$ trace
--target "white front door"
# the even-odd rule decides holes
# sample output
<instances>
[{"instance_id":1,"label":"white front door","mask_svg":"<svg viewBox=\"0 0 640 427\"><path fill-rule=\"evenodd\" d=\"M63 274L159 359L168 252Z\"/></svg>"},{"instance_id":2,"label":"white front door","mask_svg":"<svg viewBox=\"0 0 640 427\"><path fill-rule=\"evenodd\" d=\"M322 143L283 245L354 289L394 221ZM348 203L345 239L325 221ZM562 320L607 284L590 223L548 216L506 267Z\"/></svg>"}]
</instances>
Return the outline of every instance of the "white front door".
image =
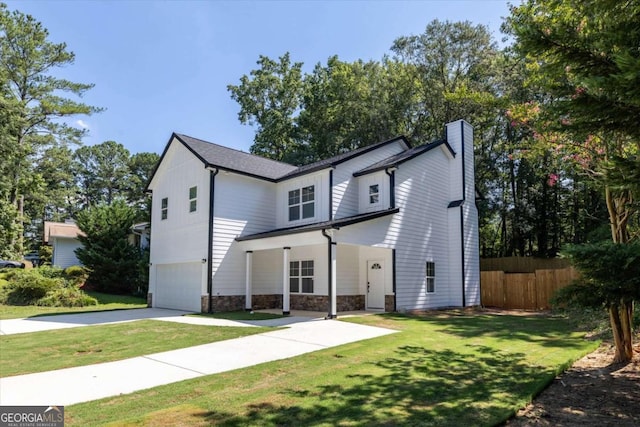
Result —
<instances>
[{"instance_id":1,"label":"white front door","mask_svg":"<svg viewBox=\"0 0 640 427\"><path fill-rule=\"evenodd\" d=\"M384 279L384 264L383 260L367 260L367 309L378 310L384 310L385 306Z\"/></svg>"}]
</instances>

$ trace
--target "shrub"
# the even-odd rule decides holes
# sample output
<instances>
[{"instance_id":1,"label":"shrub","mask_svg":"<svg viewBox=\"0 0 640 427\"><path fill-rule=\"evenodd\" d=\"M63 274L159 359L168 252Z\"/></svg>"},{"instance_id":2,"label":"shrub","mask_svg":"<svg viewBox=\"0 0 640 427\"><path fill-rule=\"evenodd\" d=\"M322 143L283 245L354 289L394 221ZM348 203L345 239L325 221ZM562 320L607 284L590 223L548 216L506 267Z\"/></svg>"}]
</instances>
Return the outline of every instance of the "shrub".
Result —
<instances>
[{"instance_id":1,"label":"shrub","mask_svg":"<svg viewBox=\"0 0 640 427\"><path fill-rule=\"evenodd\" d=\"M84 267L75 265L68 267L64 270L64 276L70 281L72 285L80 287L84 284L88 276L88 272Z\"/></svg>"},{"instance_id":2,"label":"shrub","mask_svg":"<svg viewBox=\"0 0 640 427\"><path fill-rule=\"evenodd\" d=\"M41 276L36 270L23 270L10 273L8 283L4 288L5 291L3 297L6 303L16 305L25 305L36 304L38 300L44 297L50 292L65 287L65 281L60 278L53 278Z\"/></svg>"},{"instance_id":3,"label":"shrub","mask_svg":"<svg viewBox=\"0 0 640 427\"><path fill-rule=\"evenodd\" d=\"M55 307L82 307L86 306L97 305L98 301L81 290L73 287L64 287L53 290L45 296L37 301L37 305Z\"/></svg>"},{"instance_id":4,"label":"shrub","mask_svg":"<svg viewBox=\"0 0 640 427\"><path fill-rule=\"evenodd\" d=\"M47 265L46 265L39 267L37 270L39 275L43 277L52 278L64 278L64 270L58 267Z\"/></svg>"}]
</instances>

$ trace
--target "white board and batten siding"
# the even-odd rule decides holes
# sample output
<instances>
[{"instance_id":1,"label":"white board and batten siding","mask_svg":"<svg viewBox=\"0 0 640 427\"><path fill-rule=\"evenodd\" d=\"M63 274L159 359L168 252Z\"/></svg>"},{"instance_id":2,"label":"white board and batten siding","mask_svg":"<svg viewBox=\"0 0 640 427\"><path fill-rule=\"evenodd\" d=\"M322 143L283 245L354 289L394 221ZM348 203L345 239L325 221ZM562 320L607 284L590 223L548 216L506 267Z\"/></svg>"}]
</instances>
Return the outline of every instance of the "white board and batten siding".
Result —
<instances>
[{"instance_id":1,"label":"white board and batten siding","mask_svg":"<svg viewBox=\"0 0 640 427\"><path fill-rule=\"evenodd\" d=\"M360 209L360 187L359 183L366 175L359 179L352 177L354 173L380 161L384 160L403 151L404 147L404 142L398 141L380 147L365 154L356 157L336 166L333 172L333 191L332 195L333 207L333 215L334 219L344 218L355 215L362 212ZM388 186L388 176L386 180Z\"/></svg>"},{"instance_id":2,"label":"white board and batten siding","mask_svg":"<svg viewBox=\"0 0 640 427\"><path fill-rule=\"evenodd\" d=\"M206 294L206 276L203 272L206 266L207 248L209 189L209 171L205 169L204 164L175 139L169 147L162 162L149 187L152 191L152 218L150 258L150 281L149 292L153 294L153 307L181 308L187 310L200 311L200 296ZM190 199L189 191L190 187L197 187L196 212L190 212ZM167 219L162 219L162 198L168 198Z\"/></svg>"},{"instance_id":3,"label":"white board and batten siding","mask_svg":"<svg viewBox=\"0 0 640 427\"><path fill-rule=\"evenodd\" d=\"M276 219L274 213L276 209L277 184L233 173L220 172L216 177L214 201L214 230L212 267L213 273L213 296L243 295L245 291L246 254L241 244L235 241L236 237L271 230L276 227ZM260 273L254 272L254 280L258 280ZM261 258L254 257L254 262Z\"/></svg>"}]
</instances>

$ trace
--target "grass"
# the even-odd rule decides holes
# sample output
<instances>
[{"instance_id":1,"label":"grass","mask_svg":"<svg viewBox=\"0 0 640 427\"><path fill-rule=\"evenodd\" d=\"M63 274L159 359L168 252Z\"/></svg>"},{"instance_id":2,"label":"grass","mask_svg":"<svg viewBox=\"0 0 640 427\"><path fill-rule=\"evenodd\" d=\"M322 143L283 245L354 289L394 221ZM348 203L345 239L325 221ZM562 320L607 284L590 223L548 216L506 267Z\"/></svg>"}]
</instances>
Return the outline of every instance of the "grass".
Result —
<instances>
[{"instance_id":1,"label":"grass","mask_svg":"<svg viewBox=\"0 0 640 427\"><path fill-rule=\"evenodd\" d=\"M238 311L231 312L207 313L200 313L190 314L187 316L202 317L208 317L212 318L221 319L241 321L250 321L267 320L276 319L284 317L284 316L276 314L256 312Z\"/></svg>"},{"instance_id":2,"label":"grass","mask_svg":"<svg viewBox=\"0 0 640 427\"><path fill-rule=\"evenodd\" d=\"M0 377L25 374L112 361L240 337L272 330L272 328L252 327L220 327L184 324L173 322L150 320L141 320L132 322L21 334L0 336Z\"/></svg>"},{"instance_id":3,"label":"grass","mask_svg":"<svg viewBox=\"0 0 640 427\"><path fill-rule=\"evenodd\" d=\"M578 358L597 347L597 342L583 340L583 333L572 332L566 319L537 316L504 316L484 314L461 315L455 313L415 317L393 314L349 318L352 322L397 329L399 333L328 349L293 358L176 383L134 393L65 407L66 425L130 425L169 426L173 425L274 426L312 425L317 426L431 426L494 425L505 420L542 390L555 376Z\"/></svg>"},{"instance_id":4,"label":"grass","mask_svg":"<svg viewBox=\"0 0 640 427\"><path fill-rule=\"evenodd\" d=\"M122 295L114 295L90 291L86 293L98 300L98 305L82 307L47 307L31 305L23 306L5 305L0 303L0 319L24 318L48 315L65 314L123 309L142 308L147 306L146 299L137 297Z\"/></svg>"}]
</instances>

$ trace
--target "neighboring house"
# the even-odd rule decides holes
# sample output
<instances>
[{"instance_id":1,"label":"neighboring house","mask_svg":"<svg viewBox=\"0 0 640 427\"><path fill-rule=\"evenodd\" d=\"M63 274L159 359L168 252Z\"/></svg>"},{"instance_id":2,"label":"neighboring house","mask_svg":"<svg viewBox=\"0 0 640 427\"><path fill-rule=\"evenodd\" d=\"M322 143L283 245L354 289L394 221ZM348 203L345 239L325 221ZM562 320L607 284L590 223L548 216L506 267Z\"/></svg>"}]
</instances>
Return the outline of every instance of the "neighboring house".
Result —
<instances>
[{"instance_id":1,"label":"neighboring house","mask_svg":"<svg viewBox=\"0 0 640 427\"><path fill-rule=\"evenodd\" d=\"M150 222L135 223L131 228L131 233L129 236L128 240L130 244L139 248L143 250L149 248L150 226Z\"/></svg>"},{"instance_id":2,"label":"neighboring house","mask_svg":"<svg viewBox=\"0 0 640 427\"><path fill-rule=\"evenodd\" d=\"M150 257L149 302L155 307L202 311L272 308L312 310L327 310L329 317L350 310L399 311L456 306L471 306L480 304L477 210L475 204L473 138L472 126L461 120L446 125L446 139L414 147L402 136L299 168L179 134L172 134L147 188L153 193Z\"/></svg>"},{"instance_id":3,"label":"neighboring house","mask_svg":"<svg viewBox=\"0 0 640 427\"><path fill-rule=\"evenodd\" d=\"M44 242L53 247L52 262L53 266L64 268L74 265L81 265L80 261L76 258L75 250L82 246L78 239L78 235L85 235L73 221L68 220L64 223L44 221Z\"/></svg>"}]
</instances>

